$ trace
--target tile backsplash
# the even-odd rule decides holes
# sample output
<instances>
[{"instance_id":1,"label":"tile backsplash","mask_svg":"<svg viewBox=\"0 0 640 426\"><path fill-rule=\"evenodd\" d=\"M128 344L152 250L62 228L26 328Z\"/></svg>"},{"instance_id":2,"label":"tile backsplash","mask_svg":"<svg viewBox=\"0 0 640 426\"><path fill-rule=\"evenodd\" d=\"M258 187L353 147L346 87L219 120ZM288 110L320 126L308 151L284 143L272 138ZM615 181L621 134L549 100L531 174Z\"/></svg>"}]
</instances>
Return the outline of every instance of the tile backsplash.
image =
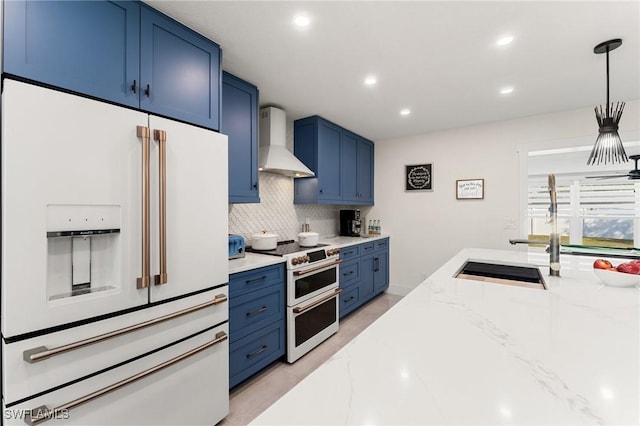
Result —
<instances>
[{"instance_id":1,"label":"tile backsplash","mask_svg":"<svg viewBox=\"0 0 640 426\"><path fill-rule=\"evenodd\" d=\"M322 236L335 235L339 234L339 210L353 208L352 206L321 205L299 205L293 204L294 185L292 178L270 173L259 173L261 203L249 204L229 204L229 233L243 236L249 246L251 234L264 230L278 234L278 240L296 239L307 217L309 218L311 230L317 232ZM370 206L354 207L359 208L364 219Z\"/></svg>"}]
</instances>

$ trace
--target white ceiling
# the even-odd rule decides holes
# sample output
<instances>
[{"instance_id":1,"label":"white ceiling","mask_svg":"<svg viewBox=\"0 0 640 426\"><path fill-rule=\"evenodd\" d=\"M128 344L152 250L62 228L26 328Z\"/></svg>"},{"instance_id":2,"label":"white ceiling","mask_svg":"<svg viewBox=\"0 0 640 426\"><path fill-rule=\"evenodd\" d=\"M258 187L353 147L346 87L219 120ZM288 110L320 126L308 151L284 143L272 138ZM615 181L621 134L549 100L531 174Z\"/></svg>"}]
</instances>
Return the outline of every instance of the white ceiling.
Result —
<instances>
[{"instance_id":1,"label":"white ceiling","mask_svg":"<svg viewBox=\"0 0 640 426\"><path fill-rule=\"evenodd\" d=\"M605 103L605 55L595 55L592 48L600 42L614 38L623 38L623 46L610 53L611 101L640 99L640 1L574 1L568 2L486 1L350 1L281 2L269 1L187 1L145 0L154 7L219 43L223 50L223 69L257 85L260 90L260 106L275 105L285 109L290 120L318 114L375 141L494 121L596 105ZM305 12L312 21L304 31L293 26L293 15L299 12ZM499 47L494 44L497 38L508 33L515 38L509 46ZM367 88L362 81L369 74L377 75L378 84ZM509 96L499 95L499 89L507 84L515 88ZM411 108L411 115L399 116L401 108ZM624 113L620 124L623 131L625 118Z\"/></svg>"}]
</instances>

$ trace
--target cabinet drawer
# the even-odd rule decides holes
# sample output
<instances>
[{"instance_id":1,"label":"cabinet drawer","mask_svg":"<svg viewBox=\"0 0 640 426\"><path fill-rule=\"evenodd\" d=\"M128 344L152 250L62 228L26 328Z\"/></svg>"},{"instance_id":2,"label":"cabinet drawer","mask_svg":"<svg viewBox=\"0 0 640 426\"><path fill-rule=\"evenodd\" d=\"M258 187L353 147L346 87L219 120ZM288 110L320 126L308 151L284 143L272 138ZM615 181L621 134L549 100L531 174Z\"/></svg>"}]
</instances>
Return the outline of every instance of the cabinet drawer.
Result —
<instances>
[{"instance_id":1,"label":"cabinet drawer","mask_svg":"<svg viewBox=\"0 0 640 426\"><path fill-rule=\"evenodd\" d=\"M229 357L230 377L230 387L234 386L257 372L285 354L285 344L284 321L279 321L229 345L230 354Z\"/></svg>"},{"instance_id":2,"label":"cabinet drawer","mask_svg":"<svg viewBox=\"0 0 640 426\"><path fill-rule=\"evenodd\" d=\"M342 248L341 249L340 254L340 258L344 261L345 261L358 257L360 254L360 245L352 245L354 246L350 246Z\"/></svg>"},{"instance_id":3,"label":"cabinet drawer","mask_svg":"<svg viewBox=\"0 0 640 426\"><path fill-rule=\"evenodd\" d=\"M96 366L93 373L78 380L47 389L43 392L9 406L11 411L3 424L24 426L26 420L20 418L25 412L45 405L51 410L98 392L102 394L69 410L63 409L52 413L55 418L41 424L46 425L160 425L185 424L185 413L189 413L190 424L215 424L228 413L227 367L228 363L228 339L221 340L229 332L226 323L187 338L165 339L162 346L157 350L132 358L105 371ZM58 370L52 369L48 374L55 376Z\"/></svg>"},{"instance_id":4,"label":"cabinet drawer","mask_svg":"<svg viewBox=\"0 0 640 426\"><path fill-rule=\"evenodd\" d=\"M285 298L283 285L275 285L237 297L231 299L229 305L230 341L235 341L261 328L266 324L279 320L283 320L285 315Z\"/></svg>"},{"instance_id":5,"label":"cabinet drawer","mask_svg":"<svg viewBox=\"0 0 640 426\"><path fill-rule=\"evenodd\" d=\"M360 264L359 260L355 260L348 262L344 262L340 265L339 272L339 286L342 288L346 288L358 281L360 277Z\"/></svg>"},{"instance_id":6,"label":"cabinet drawer","mask_svg":"<svg viewBox=\"0 0 640 426\"><path fill-rule=\"evenodd\" d=\"M269 286L280 283L284 283L284 263L276 265L230 275L229 286L229 291L230 297L237 296Z\"/></svg>"},{"instance_id":7,"label":"cabinet drawer","mask_svg":"<svg viewBox=\"0 0 640 426\"><path fill-rule=\"evenodd\" d=\"M374 251L383 250L384 250L388 249L389 245L389 239L387 238L383 239L382 239L374 241Z\"/></svg>"},{"instance_id":8,"label":"cabinet drawer","mask_svg":"<svg viewBox=\"0 0 640 426\"><path fill-rule=\"evenodd\" d=\"M355 286L350 289L344 292L340 295L339 316L341 318L360 306L360 298L359 293L360 289L359 286Z\"/></svg>"},{"instance_id":9,"label":"cabinet drawer","mask_svg":"<svg viewBox=\"0 0 640 426\"><path fill-rule=\"evenodd\" d=\"M186 310L214 300L217 294L223 299L227 296L227 286L211 291L103 320L11 343L2 340L3 364L3 399L7 404L54 387L58 384L77 380L98 370L122 363L132 357L153 351L172 341L179 339L194 332L226 321L228 317L228 303L223 302L189 312ZM87 340L95 339L107 333L116 333L115 337L80 346L75 349L61 352L37 362L30 363L24 360L24 354L42 353L41 348L45 347L53 350ZM168 315L172 315L181 311L184 313L175 319L153 322Z\"/></svg>"},{"instance_id":10,"label":"cabinet drawer","mask_svg":"<svg viewBox=\"0 0 640 426\"><path fill-rule=\"evenodd\" d=\"M375 242L368 242L370 243L365 243L360 245L360 251L362 255L365 255L371 253L375 250L374 243Z\"/></svg>"}]
</instances>

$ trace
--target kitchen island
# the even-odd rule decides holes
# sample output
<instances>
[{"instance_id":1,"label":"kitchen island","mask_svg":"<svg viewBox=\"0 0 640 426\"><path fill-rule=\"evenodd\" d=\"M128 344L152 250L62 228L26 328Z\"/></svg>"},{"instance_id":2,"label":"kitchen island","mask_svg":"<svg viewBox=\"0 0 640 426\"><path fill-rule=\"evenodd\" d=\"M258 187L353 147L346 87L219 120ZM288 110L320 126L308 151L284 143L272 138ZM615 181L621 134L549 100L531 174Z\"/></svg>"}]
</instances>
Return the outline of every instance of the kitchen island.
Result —
<instances>
[{"instance_id":1,"label":"kitchen island","mask_svg":"<svg viewBox=\"0 0 640 426\"><path fill-rule=\"evenodd\" d=\"M548 256L526 252L465 248L324 364L254 420L252 424L313 424L317 425L362 424L639 424L640 420L640 319L639 310L640 292L637 287L615 288L602 286L591 270L592 258L580 256L562 256L561 278L547 275ZM548 286L548 291L453 278L463 263L469 258L539 264Z\"/></svg>"}]
</instances>

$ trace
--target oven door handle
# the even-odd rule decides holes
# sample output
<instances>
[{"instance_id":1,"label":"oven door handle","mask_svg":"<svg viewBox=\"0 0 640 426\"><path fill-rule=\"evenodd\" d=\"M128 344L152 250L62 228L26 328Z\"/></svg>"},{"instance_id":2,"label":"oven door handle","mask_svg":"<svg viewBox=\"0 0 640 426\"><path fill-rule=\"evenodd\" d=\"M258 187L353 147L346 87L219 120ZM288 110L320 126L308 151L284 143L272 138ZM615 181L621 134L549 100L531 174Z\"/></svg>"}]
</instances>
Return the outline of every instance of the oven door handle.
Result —
<instances>
[{"instance_id":1,"label":"oven door handle","mask_svg":"<svg viewBox=\"0 0 640 426\"><path fill-rule=\"evenodd\" d=\"M297 307L293 308L293 312L297 314L302 313L331 299L342 293L343 290L339 288L336 288L331 294L324 297L306 306L302 307Z\"/></svg>"},{"instance_id":2,"label":"oven door handle","mask_svg":"<svg viewBox=\"0 0 640 426\"><path fill-rule=\"evenodd\" d=\"M334 262L327 264L320 265L316 267L303 270L294 271L293 274L296 276L300 276L326 268L332 266L342 263L342 259L336 259Z\"/></svg>"}]
</instances>

